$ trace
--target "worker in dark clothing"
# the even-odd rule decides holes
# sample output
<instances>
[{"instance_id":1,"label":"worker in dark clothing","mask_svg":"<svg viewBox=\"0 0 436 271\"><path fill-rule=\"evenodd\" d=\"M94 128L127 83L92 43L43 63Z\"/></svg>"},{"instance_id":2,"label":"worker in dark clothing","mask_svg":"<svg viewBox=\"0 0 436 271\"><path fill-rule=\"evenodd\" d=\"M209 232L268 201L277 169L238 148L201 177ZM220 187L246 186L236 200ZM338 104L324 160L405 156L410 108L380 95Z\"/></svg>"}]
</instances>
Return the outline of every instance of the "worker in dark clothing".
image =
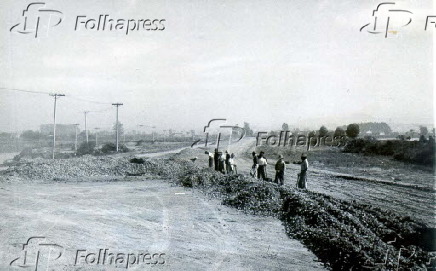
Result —
<instances>
[{"instance_id":1,"label":"worker in dark clothing","mask_svg":"<svg viewBox=\"0 0 436 271\"><path fill-rule=\"evenodd\" d=\"M252 154L253 159L253 163L252 167L250 171L250 175L253 177L256 177L257 176L258 166L258 158L256 154L257 153L253 151Z\"/></svg>"},{"instance_id":2,"label":"worker in dark clothing","mask_svg":"<svg viewBox=\"0 0 436 271\"><path fill-rule=\"evenodd\" d=\"M225 160L226 170L227 174L230 174L231 170L231 166L230 161L231 157L229 153L228 152L227 150L225 153Z\"/></svg>"},{"instance_id":3,"label":"worker in dark clothing","mask_svg":"<svg viewBox=\"0 0 436 271\"><path fill-rule=\"evenodd\" d=\"M219 171L219 158L220 156L218 152L218 151L217 147L214 152L214 167L216 171Z\"/></svg>"},{"instance_id":4,"label":"worker in dark clothing","mask_svg":"<svg viewBox=\"0 0 436 271\"><path fill-rule=\"evenodd\" d=\"M226 171L224 170L226 169L225 166L225 156L222 152L218 152L219 162L218 160L219 165L218 170L219 171L224 174L225 174Z\"/></svg>"},{"instance_id":5,"label":"worker in dark clothing","mask_svg":"<svg viewBox=\"0 0 436 271\"><path fill-rule=\"evenodd\" d=\"M275 165L276 174L275 177L275 182L279 184L277 185L281 185L280 186L284 184L284 172L286 168L285 162L283 160L283 156L281 155L279 155L279 159Z\"/></svg>"},{"instance_id":6,"label":"worker in dark clothing","mask_svg":"<svg viewBox=\"0 0 436 271\"><path fill-rule=\"evenodd\" d=\"M301 162L294 162L294 164L300 164L301 166L301 170L299 174L298 173L297 184L297 188L303 189L307 189L307 172L309 165L307 158L307 155L303 153L301 156Z\"/></svg>"}]
</instances>

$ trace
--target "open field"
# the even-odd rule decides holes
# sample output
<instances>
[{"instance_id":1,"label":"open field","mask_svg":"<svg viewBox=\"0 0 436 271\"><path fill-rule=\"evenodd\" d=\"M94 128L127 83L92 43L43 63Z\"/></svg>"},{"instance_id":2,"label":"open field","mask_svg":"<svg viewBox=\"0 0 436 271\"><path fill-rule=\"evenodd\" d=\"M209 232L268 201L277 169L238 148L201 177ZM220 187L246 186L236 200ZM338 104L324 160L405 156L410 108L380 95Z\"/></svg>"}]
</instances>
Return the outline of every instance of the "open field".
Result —
<instances>
[{"instance_id":1,"label":"open field","mask_svg":"<svg viewBox=\"0 0 436 271\"><path fill-rule=\"evenodd\" d=\"M285 185L283 189L274 184L264 183L243 176L227 177L202 168L206 167L204 148L188 148L179 153L143 154L135 151L134 156L145 158L144 163L129 163L129 154L94 157L90 156L55 161L40 159L28 160L1 173L2 217L7 217L1 228L2 239L7 240L2 250L2 262L19 253L20 247L29 237L42 235L65 248L65 256L59 264L69 270L81 270L76 266L69 265L74 259L74 248L94 249L105 248L129 252L140 250L164 252L169 262L156 268L166 270L302 270L323 269L315 257L318 257L335 270L352 266L358 271L365 263L370 266L382 258L386 249L397 250L402 244L410 250L410 239L420 227L434 227L434 190L430 184L432 173L426 170L402 168L401 163L376 157L369 161L391 163L383 170L374 169L374 164L361 162L367 157L325 151L311 152L309 158L311 165L309 177L308 192L294 191L295 176L298 171L298 165L289 165L285 175ZM249 138L232 147L230 151L237 155L238 171L246 175L251 165L249 154L255 146ZM415 259L401 258L403 266L422 266L427 257L420 247ZM349 262L337 251L324 249L335 244L337 248L350 246L350 256L363 262ZM273 176L273 157L281 150L268 150L269 176ZM170 179L180 185L200 187L207 195L200 194L193 190L171 185ZM398 180L392 179L395 174L408 171L414 173ZM270 216L252 216L222 205L223 203L246 212ZM391 268L397 267L395 256L390 255ZM339 234L337 238L323 239L326 234ZM300 242L315 252L316 256L302 246ZM293 160L299 153L284 158ZM189 160L197 156L195 163ZM269 193L272 197L261 198ZM143 238L144 233L152 238ZM396 238L397 243L389 244ZM321 220L312 220L311 216Z\"/></svg>"}]
</instances>

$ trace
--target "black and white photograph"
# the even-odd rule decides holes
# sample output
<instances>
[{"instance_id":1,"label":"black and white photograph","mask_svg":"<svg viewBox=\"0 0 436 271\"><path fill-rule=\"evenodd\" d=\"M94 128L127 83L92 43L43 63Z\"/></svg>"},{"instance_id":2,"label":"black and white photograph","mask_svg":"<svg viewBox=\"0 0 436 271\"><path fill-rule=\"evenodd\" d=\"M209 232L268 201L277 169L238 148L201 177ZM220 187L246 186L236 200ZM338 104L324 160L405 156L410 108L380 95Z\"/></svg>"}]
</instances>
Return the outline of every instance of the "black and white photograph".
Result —
<instances>
[{"instance_id":1,"label":"black and white photograph","mask_svg":"<svg viewBox=\"0 0 436 271\"><path fill-rule=\"evenodd\" d=\"M2 0L0 4L0 270L55 271L59 270L252 271L370 270L377 271L436 271L435 82L436 6L434 0L154 0Z\"/></svg>"}]
</instances>

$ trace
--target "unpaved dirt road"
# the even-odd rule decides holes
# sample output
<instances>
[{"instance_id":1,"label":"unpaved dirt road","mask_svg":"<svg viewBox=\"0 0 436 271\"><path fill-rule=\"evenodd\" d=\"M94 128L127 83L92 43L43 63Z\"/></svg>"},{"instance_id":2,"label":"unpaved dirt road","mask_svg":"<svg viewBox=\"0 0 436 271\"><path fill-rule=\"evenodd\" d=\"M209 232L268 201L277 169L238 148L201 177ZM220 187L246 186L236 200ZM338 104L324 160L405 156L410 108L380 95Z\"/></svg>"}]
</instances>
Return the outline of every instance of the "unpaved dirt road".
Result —
<instances>
[{"instance_id":1,"label":"unpaved dirt road","mask_svg":"<svg viewBox=\"0 0 436 271\"><path fill-rule=\"evenodd\" d=\"M166 181L145 179L141 177L120 177L107 179L97 178L75 182L0 183L0 238L1 242L0 259L0 270L24 270L19 265L35 268L35 254L39 251L38 270L121 270L127 268L131 270L323 270L322 265L316 261L316 257L298 242L288 238L280 221L276 219L246 215L234 209L220 205L219 201L209 199L195 190L173 186ZM99 249L108 253L115 253L133 254L126 258L120 258L117 265L109 263L108 257L103 265L101 259L98 255ZM160 253L156 260L145 258L138 253ZM23 249L23 245L32 237L42 237L29 240L31 244ZM100 263L92 262L94 256L100 259ZM27 259L24 265L25 250ZM134 262L127 266L128 261Z\"/></svg>"},{"instance_id":2,"label":"unpaved dirt road","mask_svg":"<svg viewBox=\"0 0 436 271\"><path fill-rule=\"evenodd\" d=\"M403 216L409 216L424 223L429 227L436 227L436 209L435 178L432 173L416 170L405 169L404 162L390 161L388 170L375 169L371 168L367 169L358 164L350 165L342 170L316 161L316 155L312 151L308 158L310 166L308 173L308 190L330 195L340 199L359 202L381 207ZM255 149L255 138L246 138L229 147L230 151L236 153L239 173L248 174L252 164L249 154ZM300 165L289 164L285 173L285 186L295 186L297 175L300 170ZM267 167L268 177L274 178L275 173L274 166L277 158L267 152L266 154L269 163ZM349 154L340 153L332 155L331 159L344 159L340 161L335 163L347 165ZM407 181L385 182L393 176L408 180ZM348 179L340 176L355 176L361 179ZM378 156L377 159L386 161L391 158ZM367 177L361 178L364 169ZM205 157L203 157L204 166L206 166ZM290 158L285 156L285 161ZM416 183L418 187L411 185Z\"/></svg>"}]
</instances>

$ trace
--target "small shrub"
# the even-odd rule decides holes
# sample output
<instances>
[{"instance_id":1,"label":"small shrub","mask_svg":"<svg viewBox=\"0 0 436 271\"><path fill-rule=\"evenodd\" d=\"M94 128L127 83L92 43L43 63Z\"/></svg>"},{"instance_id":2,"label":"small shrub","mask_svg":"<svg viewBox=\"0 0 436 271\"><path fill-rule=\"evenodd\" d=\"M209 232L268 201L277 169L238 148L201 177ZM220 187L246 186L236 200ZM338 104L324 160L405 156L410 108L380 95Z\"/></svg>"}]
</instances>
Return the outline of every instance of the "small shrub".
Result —
<instances>
[{"instance_id":1,"label":"small shrub","mask_svg":"<svg viewBox=\"0 0 436 271\"><path fill-rule=\"evenodd\" d=\"M109 153L116 152L116 145L113 143L105 143L101 149L101 152L105 154ZM119 152L129 152L130 150L124 145L119 145Z\"/></svg>"},{"instance_id":2,"label":"small shrub","mask_svg":"<svg viewBox=\"0 0 436 271\"><path fill-rule=\"evenodd\" d=\"M116 150L116 145L113 143L107 143L103 145L101 149L102 153L108 153L115 152Z\"/></svg>"},{"instance_id":3,"label":"small shrub","mask_svg":"<svg viewBox=\"0 0 436 271\"><path fill-rule=\"evenodd\" d=\"M83 155L90 154L94 153L95 143L94 141L89 141L91 142L84 142L80 144L77 150L77 154L79 155Z\"/></svg>"}]
</instances>

